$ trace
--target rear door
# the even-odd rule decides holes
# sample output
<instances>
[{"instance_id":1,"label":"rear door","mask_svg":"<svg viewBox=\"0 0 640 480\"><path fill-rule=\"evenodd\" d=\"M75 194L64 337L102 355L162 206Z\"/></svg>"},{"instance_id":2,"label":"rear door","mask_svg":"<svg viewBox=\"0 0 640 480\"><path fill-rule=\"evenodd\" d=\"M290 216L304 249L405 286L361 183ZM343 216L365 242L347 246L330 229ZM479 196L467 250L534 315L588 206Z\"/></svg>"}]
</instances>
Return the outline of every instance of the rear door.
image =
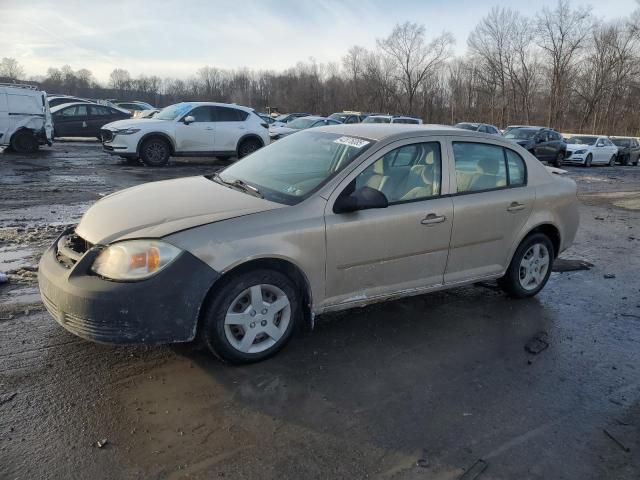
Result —
<instances>
[{"instance_id":1,"label":"rear door","mask_svg":"<svg viewBox=\"0 0 640 480\"><path fill-rule=\"evenodd\" d=\"M478 279L504 272L510 260L508 254L517 235L530 215L535 198L535 188L527 185L526 164L519 154L509 148L496 145L477 139L454 138L449 145L454 159L451 188L453 196L454 219L449 257L444 278L445 284Z\"/></svg>"},{"instance_id":2,"label":"rear door","mask_svg":"<svg viewBox=\"0 0 640 480\"><path fill-rule=\"evenodd\" d=\"M204 105L195 107L189 112L185 114L181 120L176 123L176 150L179 152L211 152L215 150L215 140L217 133L216 128L214 107ZM184 119L188 116L193 117L194 121L188 124L184 123Z\"/></svg>"},{"instance_id":3,"label":"rear door","mask_svg":"<svg viewBox=\"0 0 640 480\"><path fill-rule=\"evenodd\" d=\"M346 303L441 284L447 259L451 230L453 209L451 198L444 196L448 184L447 169L442 169L442 140L434 137L420 141L415 139L398 142L384 149L358 167L330 196L325 213L327 252L326 279L326 296L330 304ZM333 206L339 195L349 188L359 188L366 186L383 192L389 201L389 207L346 213L333 213Z\"/></svg>"},{"instance_id":4,"label":"rear door","mask_svg":"<svg viewBox=\"0 0 640 480\"><path fill-rule=\"evenodd\" d=\"M90 133L96 136L98 136L101 128L106 124L111 122L111 110L105 106L97 105L89 106L89 116L88 121Z\"/></svg>"},{"instance_id":5,"label":"rear door","mask_svg":"<svg viewBox=\"0 0 640 480\"><path fill-rule=\"evenodd\" d=\"M240 138L248 132L245 122L249 114L248 112L234 108L228 107L217 106L213 107L215 114L216 138L214 150L220 152L227 152L236 151Z\"/></svg>"}]
</instances>

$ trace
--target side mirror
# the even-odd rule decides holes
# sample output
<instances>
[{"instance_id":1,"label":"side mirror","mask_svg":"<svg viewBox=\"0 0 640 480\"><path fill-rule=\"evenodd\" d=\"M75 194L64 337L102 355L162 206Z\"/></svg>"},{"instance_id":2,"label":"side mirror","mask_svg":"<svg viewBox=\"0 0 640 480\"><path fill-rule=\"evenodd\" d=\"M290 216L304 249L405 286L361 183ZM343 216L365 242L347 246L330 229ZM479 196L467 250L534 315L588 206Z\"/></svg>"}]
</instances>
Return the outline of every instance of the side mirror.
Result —
<instances>
[{"instance_id":1,"label":"side mirror","mask_svg":"<svg viewBox=\"0 0 640 480\"><path fill-rule=\"evenodd\" d=\"M185 117L184 117L183 121L185 125L189 125L191 123L195 122L195 118L193 116L189 115Z\"/></svg>"},{"instance_id":2,"label":"side mirror","mask_svg":"<svg viewBox=\"0 0 640 480\"><path fill-rule=\"evenodd\" d=\"M369 209L380 208L388 208L388 200L385 195L381 192L368 186L364 186L350 194L345 193L339 196L334 205L333 210L336 214L346 213Z\"/></svg>"}]
</instances>

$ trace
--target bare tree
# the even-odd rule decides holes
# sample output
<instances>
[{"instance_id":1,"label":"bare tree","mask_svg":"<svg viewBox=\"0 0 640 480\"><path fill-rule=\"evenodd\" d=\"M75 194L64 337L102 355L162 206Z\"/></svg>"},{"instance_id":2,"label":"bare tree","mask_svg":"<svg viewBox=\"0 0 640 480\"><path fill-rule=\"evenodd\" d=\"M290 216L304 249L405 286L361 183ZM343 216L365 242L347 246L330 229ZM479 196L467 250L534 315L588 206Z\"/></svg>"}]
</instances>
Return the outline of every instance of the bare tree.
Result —
<instances>
[{"instance_id":1,"label":"bare tree","mask_svg":"<svg viewBox=\"0 0 640 480\"><path fill-rule=\"evenodd\" d=\"M404 102L399 98L399 103L405 103L407 113L413 113L414 99L417 92L429 75L434 74L452 54L451 48L454 42L452 35L446 32L426 43L424 26L414 23L407 22L395 26L391 34L385 39L378 40L378 46L395 64L397 80L401 88L400 92L404 94Z\"/></svg>"},{"instance_id":2,"label":"bare tree","mask_svg":"<svg viewBox=\"0 0 640 480\"><path fill-rule=\"evenodd\" d=\"M6 77L13 80L22 80L25 76L25 72L22 66L13 58L3 57L0 63L0 77Z\"/></svg>"},{"instance_id":3,"label":"bare tree","mask_svg":"<svg viewBox=\"0 0 640 480\"><path fill-rule=\"evenodd\" d=\"M114 89L119 91L123 91L130 88L131 84L131 76L129 72L124 69L116 68L111 72L110 76L109 85Z\"/></svg>"}]
</instances>

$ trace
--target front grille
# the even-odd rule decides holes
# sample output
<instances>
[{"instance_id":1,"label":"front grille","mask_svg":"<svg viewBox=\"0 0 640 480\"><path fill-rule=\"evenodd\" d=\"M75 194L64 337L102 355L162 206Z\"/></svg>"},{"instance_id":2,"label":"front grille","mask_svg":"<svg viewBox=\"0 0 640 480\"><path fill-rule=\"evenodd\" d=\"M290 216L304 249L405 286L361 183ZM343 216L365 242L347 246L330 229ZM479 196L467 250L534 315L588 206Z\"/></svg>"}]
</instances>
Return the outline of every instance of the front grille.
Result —
<instances>
[{"instance_id":1,"label":"front grille","mask_svg":"<svg viewBox=\"0 0 640 480\"><path fill-rule=\"evenodd\" d=\"M63 236L58 240L56 257L59 263L67 268L71 268L93 245L74 233L72 233Z\"/></svg>"},{"instance_id":2,"label":"front grille","mask_svg":"<svg viewBox=\"0 0 640 480\"><path fill-rule=\"evenodd\" d=\"M103 142L108 142L113 140L113 133L111 130L105 129L101 129L100 132L101 137Z\"/></svg>"},{"instance_id":3,"label":"front grille","mask_svg":"<svg viewBox=\"0 0 640 480\"><path fill-rule=\"evenodd\" d=\"M108 341L114 338L132 336L136 335L136 330L126 324L114 324L109 322L88 318L84 318L77 315L64 312L62 318L62 323L66 328L80 336L100 341Z\"/></svg>"}]
</instances>

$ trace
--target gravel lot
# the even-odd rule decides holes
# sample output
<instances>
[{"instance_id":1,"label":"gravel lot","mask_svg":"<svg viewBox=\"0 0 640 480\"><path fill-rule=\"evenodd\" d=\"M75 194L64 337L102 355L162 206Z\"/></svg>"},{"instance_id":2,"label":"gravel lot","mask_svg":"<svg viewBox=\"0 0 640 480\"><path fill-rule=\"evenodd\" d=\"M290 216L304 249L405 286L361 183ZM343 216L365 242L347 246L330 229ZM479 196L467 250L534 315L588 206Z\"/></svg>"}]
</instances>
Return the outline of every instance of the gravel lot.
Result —
<instances>
[{"instance_id":1,"label":"gravel lot","mask_svg":"<svg viewBox=\"0 0 640 480\"><path fill-rule=\"evenodd\" d=\"M469 470L466 479L639 479L640 471L640 167L567 168L578 183L581 202L581 226L576 243L563 257L593 263L592 269L553 273L547 287L534 299L514 301L487 285L457 289L320 317L314 333L297 337L279 356L260 364L244 367L225 367L191 344L174 347L114 347L86 342L62 330L43 309L37 293L35 268L39 255L63 226L77 222L85 208L105 194L143 182L212 172L224 164L213 159L183 159L162 170L131 165L102 153L97 142L63 142L29 157L0 153L0 272L10 272L10 282L0 286L0 478L152 478L313 479L317 478L456 479ZM523 348L539 332L546 332L549 347L535 356Z\"/></svg>"}]
</instances>

